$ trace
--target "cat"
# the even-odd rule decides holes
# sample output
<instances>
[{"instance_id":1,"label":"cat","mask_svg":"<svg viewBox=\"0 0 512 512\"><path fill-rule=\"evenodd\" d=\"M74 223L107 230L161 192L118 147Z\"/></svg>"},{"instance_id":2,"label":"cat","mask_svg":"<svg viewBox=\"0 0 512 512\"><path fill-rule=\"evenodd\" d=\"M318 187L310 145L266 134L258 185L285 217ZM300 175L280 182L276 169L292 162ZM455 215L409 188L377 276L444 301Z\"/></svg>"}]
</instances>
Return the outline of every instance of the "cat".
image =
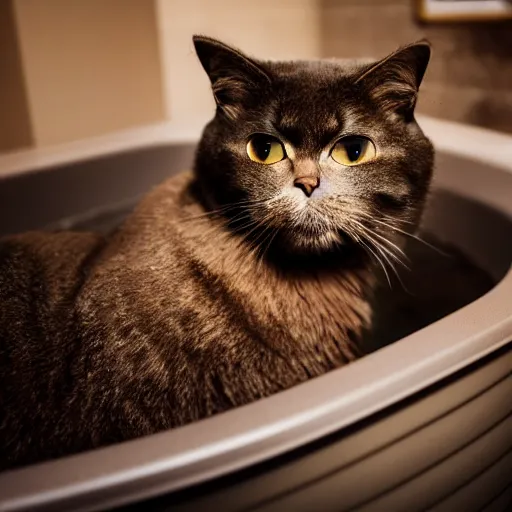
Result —
<instances>
[{"instance_id":1,"label":"cat","mask_svg":"<svg viewBox=\"0 0 512 512\"><path fill-rule=\"evenodd\" d=\"M0 461L3 469L41 461L173 428L265 397L349 363L362 355L360 338L371 322L370 302L376 279L376 265L401 249L400 231L414 231L420 219L431 180L434 154L432 145L415 121L414 110L420 85L430 57L430 46L425 40L401 48L381 60L361 63L330 60L282 62L256 60L217 40L194 35L196 53L211 82L216 105L215 116L205 128L198 147L193 171L174 176L148 194L119 229L107 237L92 233L34 232L7 237L0 244Z\"/></svg>"}]
</instances>

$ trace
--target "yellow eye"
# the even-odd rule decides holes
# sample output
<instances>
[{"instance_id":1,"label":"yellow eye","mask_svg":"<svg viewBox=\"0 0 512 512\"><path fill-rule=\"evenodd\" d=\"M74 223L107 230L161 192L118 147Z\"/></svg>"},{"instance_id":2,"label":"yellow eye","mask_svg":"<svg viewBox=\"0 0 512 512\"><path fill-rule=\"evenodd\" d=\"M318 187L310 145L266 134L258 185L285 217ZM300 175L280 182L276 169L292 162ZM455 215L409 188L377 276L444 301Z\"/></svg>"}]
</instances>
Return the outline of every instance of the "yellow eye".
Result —
<instances>
[{"instance_id":1,"label":"yellow eye","mask_svg":"<svg viewBox=\"0 0 512 512\"><path fill-rule=\"evenodd\" d=\"M372 160L376 154L376 150L374 144L367 138L355 136L350 136L342 139L337 142L332 151L331 156L337 163L348 166L354 166Z\"/></svg>"},{"instance_id":2,"label":"yellow eye","mask_svg":"<svg viewBox=\"0 0 512 512\"><path fill-rule=\"evenodd\" d=\"M284 159L286 155L282 143L277 139L268 135L258 134L253 136L247 145L247 153L250 159L255 162L267 165L273 164Z\"/></svg>"}]
</instances>

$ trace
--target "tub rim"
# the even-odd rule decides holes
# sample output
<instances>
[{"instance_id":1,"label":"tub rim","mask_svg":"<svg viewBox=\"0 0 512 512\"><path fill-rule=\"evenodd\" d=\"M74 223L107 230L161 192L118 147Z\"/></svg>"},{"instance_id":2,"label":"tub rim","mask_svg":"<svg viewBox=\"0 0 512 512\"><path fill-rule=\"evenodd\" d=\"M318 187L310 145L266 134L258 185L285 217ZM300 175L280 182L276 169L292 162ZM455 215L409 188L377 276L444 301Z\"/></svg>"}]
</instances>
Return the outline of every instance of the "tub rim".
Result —
<instances>
[{"instance_id":1,"label":"tub rim","mask_svg":"<svg viewBox=\"0 0 512 512\"><path fill-rule=\"evenodd\" d=\"M406 398L510 343L512 332L512 307L507 303L512 297L512 270L486 295L441 320L347 366L265 399L180 428L108 447L0 474L0 510L36 509L61 504L79 507L87 500L87 509L117 505L163 492L170 492L253 464L319 438L354 423ZM512 174L512 136L418 115L419 124L438 150L491 165ZM137 147L198 140L192 130L179 140L167 124L146 132L149 140L139 137ZM91 151L82 143L82 154L67 152L65 156L36 161L35 167L41 169L59 163L92 157ZM22 159L19 154L8 162L0 156L0 176L23 172ZM115 145L100 144L104 154L135 148L119 136ZM512 201L502 212L512 218ZM493 150L484 157L478 150L482 146ZM332 389L344 389L343 394L333 394Z\"/></svg>"}]
</instances>

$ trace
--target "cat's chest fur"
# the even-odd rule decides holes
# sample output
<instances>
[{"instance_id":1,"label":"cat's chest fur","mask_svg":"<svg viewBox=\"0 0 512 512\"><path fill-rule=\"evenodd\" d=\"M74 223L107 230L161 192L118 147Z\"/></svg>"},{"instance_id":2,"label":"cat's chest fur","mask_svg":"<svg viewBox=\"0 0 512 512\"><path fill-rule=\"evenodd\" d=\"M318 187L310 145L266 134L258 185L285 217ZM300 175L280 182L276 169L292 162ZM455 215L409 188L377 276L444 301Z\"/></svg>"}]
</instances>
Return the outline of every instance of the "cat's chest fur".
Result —
<instances>
[{"instance_id":1,"label":"cat's chest fur","mask_svg":"<svg viewBox=\"0 0 512 512\"><path fill-rule=\"evenodd\" d=\"M116 237L93 273L79 299L79 312L88 337L98 341L102 335L101 347L91 363L92 373L107 360L119 367L113 374L117 379L140 380L146 378L164 388L176 399L203 410L189 414L204 415L268 395L353 360L358 353L355 341L369 318L369 308L365 295L371 279L368 270L348 271L341 268L333 273L314 273L291 277L273 269L255 255L240 237L234 237L219 219L193 216L198 210L186 192L191 177L184 175L167 182L152 193ZM190 395L193 388L199 390L200 397ZM185 383L186 395L182 395L180 383Z\"/></svg>"}]
</instances>

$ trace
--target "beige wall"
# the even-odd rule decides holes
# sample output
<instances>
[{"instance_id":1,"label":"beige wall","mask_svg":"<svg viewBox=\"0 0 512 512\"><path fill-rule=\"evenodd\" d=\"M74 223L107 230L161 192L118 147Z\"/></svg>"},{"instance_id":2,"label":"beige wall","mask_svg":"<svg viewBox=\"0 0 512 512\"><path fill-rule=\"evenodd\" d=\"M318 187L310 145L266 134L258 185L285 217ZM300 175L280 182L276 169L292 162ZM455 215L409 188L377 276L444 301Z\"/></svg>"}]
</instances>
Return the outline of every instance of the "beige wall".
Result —
<instances>
[{"instance_id":1,"label":"beige wall","mask_svg":"<svg viewBox=\"0 0 512 512\"><path fill-rule=\"evenodd\" d=\"M321 48L320 17L316 0L157 0L158 4L161 43L168 116L178 122L198 124L212 116L213 104L208 80L195 55L191 38L196 33L216 37L257 57L282 59L319 57Z\"/></svg>"},{"instance_id":2,"label":"beige wall","mask_svg":"<svg viewBox=\"0 0 512 512\"><path fill-rule=\"evenodd\" d=\"M154 5L150 0L15 0L16 15L33 131L36 145L41 146L98 135L163 119L165 115L162 94L159 56Z\"/></svg>"},{"instance_id":3,"label":"beige wall","mask_svg":"<svg viewBox=\"0 0 512 512\"><path fill-rule=\"evenodd\" d=\"M40 147L103 134L170 118L177 123L197 127L211 117L214 106L208 80L195 54L191 38L194 33L200 33L219 38L261 58L287 59L319 57L321 49L320 16L317 0L13 0L24 76L31 129L35 145ZM21 78L16 83L16 89L21 94L23 82ZM16 139L14 146L21 146Z\"/></svg>"},{"instance_id":4,"label":"beige wall","mask_svg":"<svg viewBox=\"0 0 512 512\"><path fill-rule=\"evenodd\" d=\"M19 51L17 32L12 0L2 0L0 4L0 152L13 150L18 148L32 145L33 141L22 66Z\"/></svg>"},{"instance_id":5,"label":"beige wall","mask_svg":"<svg viewBox=\"0 0 512 512\"><path fill-rule=\"evenodd\" d=\"M450 24L420 24L415 20L414 2L410 0L320 0L322 21L322 55L327 56L383 56L400 45L425 37L432 42L434 51L420 99L419 111L441 118L470 123L504 131L512 132L512 22Z\"/></svg>"}]
</instances>

